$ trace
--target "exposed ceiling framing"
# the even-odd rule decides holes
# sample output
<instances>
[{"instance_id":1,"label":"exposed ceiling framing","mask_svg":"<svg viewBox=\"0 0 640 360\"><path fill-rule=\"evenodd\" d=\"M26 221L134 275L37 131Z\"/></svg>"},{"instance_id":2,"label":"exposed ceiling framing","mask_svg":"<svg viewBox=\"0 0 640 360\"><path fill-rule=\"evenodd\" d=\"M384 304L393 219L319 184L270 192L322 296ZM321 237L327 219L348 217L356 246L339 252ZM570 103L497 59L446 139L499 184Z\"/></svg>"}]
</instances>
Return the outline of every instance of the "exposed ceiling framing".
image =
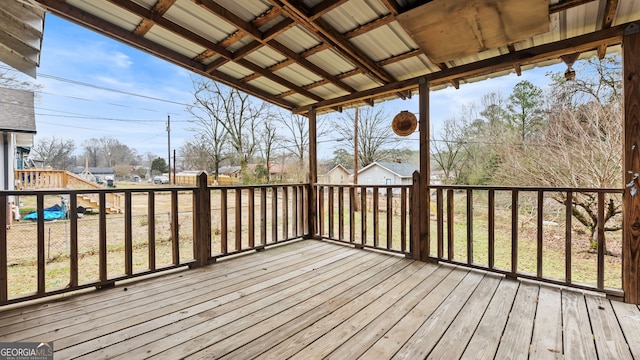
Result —
<instances>
[{"instance_id":1,"label":"exposed ceiling framing","mask_svg":"<svg viewBox=\"0 0 640 360\"><path fill-rule=\"evenodd\" d=\"M238 0L91 0L35 0L50 12L208 77L295 112L304 113L313 105L320 111L338 110L357 104L373 104L376 100L410 97L417 87L419 79L424 78L435 88L480 80L495 72L521 72L540 63L559 62L560 56L572 53L596 53L602 57L610 46L620 43L621 35L628 23L640 20L640 0L549 0L548 12L552 26L547 33L476 54L443 62L432 62L397 20L399 16L431 1L409 0ZM516 0L485 0L507 2Z\"/></svg>"}]
</instances>

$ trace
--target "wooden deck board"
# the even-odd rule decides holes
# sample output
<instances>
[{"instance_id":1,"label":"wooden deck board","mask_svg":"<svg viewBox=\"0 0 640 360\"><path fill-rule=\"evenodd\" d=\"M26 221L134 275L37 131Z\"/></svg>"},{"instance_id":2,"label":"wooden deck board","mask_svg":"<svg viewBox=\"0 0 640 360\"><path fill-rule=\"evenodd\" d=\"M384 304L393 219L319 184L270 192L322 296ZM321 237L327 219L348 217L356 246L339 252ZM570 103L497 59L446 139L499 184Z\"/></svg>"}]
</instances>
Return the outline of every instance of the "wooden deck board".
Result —
<instances>
[{"instance_id":1,"label":"wooden deck board","mask_svg":"<svg viewBox=\"0 0 640 360\"><path fill-rule=\"evenodd\" d=\"M601 297L590 296L586 296L586 301L595 341L597 353L600 359L618 359L620 360L633 359L629 347L626 343L620 326L611 306L610 301Z\"/></svg>"},{"instance_id":2,"label":"wooden deck board","mask_svg":"<svg viewBox=\"0 0 640 360\"><path fill-rule=\"evenodd\" d=\"M556 289L543 286L540 290L538 298L538 305L536 313L533 336L531 344L531 357L537 359L562 359L562 322L561 293Z\"/></svg>"},{"instance_id":3,"label":"wooden deck board","mask_svg":"<svg viewBox=\"0 0 640 360\"><path fill-rule=\"evenodd\" d=\"M56 359L76 358L99 359L164 358L168 359L251 358L278 359L286 358L373 359L406 358L601 358L638 358L640 353L640 311L639 307L555 287L523 282L484 272L443 264L426 264L399 257L318 241L306 240L268 249L262 252L220 261L204 268L177 272L116 286L112 289L61 297L57 301L0 309L0 341L54 341Z\"/></svg>"},{"instance_id":4,"label":"wooden deck board","mask_svg":"<svg viewBox=\"0 0 640 360\"><path fill-rule=\"evenodd\" d=\"M640 334L640 308L636 305L623 303L616 301L611 301L611 304L614 310L622 331L624 334L626 339L637 339L638 334ZM640 359L640 341L627 341L631 352L635 359Z\"/></svg>"},{"instance_id":5,"label":"wooden deck board","mask_svg":"<svg viewBox=\"0 0 640 360\"><path fill-rule=\"evenodd\" d=\"M590 329L590 325L584 296L576 292L570 291L563 291L562 296L564 353L566 358L585 359L597 359L596 349L593 340L593 335Z\"/></svg>"}]
</instances>

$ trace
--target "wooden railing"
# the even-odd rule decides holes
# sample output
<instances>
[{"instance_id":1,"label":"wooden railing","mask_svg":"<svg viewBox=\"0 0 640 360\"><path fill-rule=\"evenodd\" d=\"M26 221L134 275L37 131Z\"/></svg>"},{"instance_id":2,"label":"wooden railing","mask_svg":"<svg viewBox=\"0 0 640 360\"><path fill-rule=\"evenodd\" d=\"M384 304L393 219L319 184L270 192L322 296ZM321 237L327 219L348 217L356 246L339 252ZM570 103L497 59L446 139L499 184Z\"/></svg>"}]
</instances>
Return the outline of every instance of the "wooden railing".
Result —
<instances>
[{"instance_id":1,"label":"wooden railing","mask_svg":"<svg viewBox=\"0 0 640 360\"><path fill-rule=\"evenodd\" d=\"M410 255L412 251L410 240L413 229L411 222L411 211L415 208L412 198L414 192L412 185L380 185L376 186L356 185L338 185L316 184L318 203L318 214L317 237L353 244L357 247L364 248L372 248Z\"/></svg>"},{"instance_id":2,"label":"wooden railing","mask_svg":"<svg viewBox=\"0 0 640 360\"><path fill-rule=\"evenodd\" d=\"M612 232L605 238L605 229L619 227L621 223L621 211L622 189L550 188L518 187L453 186L431 186L432 200L435 204L430 223L431 242L428 246L431 257L437 260L495 271L513 277L525 278L583 289L599 291L615 296L622 296L621 267L622 231ZM588 228L577 220L577 216L590 221L595 227L592 238ZM582 211L578 203L588 205L586 211ZM607 218L617 213L607 223Z\"/></svg>"},{"instance_id":3,"label":"wooden railing","mask_svg":"<svg viewBox=\"0 0 640 360\"><path fill-rule=\"evenodd\" d=\"M162 187L127 189L46 190L0 191L0 204L18 203L37 210L37 220L33 222L23 220L8 227L7 217L10 206L0 206L0 306L92 287L100 288L112 286L119 281L187 266L192 267L215 262L218 258L252 250L260 250L268 246L300 238L309 230L306 220L309 186L305 184L256 186L214 187L207 185L206 174L200 174L198 187ZM43 221L44 209L58 201L61 195L68 195L70 199L69 209L75 209L79 198L87 195L98 196L99 202L97 214L78 217L71 211L69 218L52 222ZM105 207L109 194L122 196L124 211L120 214L107 214Z\"/></svg>"},{"instance_id":4,"label":"wooden railing","mask_svg":"<svg viewBox=\"0 0 640 360\"><path fill-rule=\"evenodd\" d=\"M15 170L14 173L15 178L18 182L17 189L22 190L66 189L100 189L104 187L65 170L42 170L36 169L34 170ZM111 212L119 212L123 205L121 197L116 194L108 193L106 198L107 204L106 208ZM97 194L86 193L86 197L87 201L98 203L98 198Z\"/></svg>"},{"instance_id":5,"label":"wooden railing","mask_svg":"<svg viewBox=\"0 0 640 360\"><path fill-rule=\"evenodd\" d=\"M621 231L604 233L606 229L620 225L622 189L536 188L528 187L446 186L430 186L429 219L424 210L422 220L417 215L417 186L353 186L316 184L316 191L318 200L317 237L353 244L357 247L366 247L413 256L415 244L408 240L419 238L418 224L426 227L429 235L426 239L429 259L497 272L512 277L524 278L606 293L615 297L622 296ZM595 216L595 228L592 240L588 229L577 220L576 200L579 195L590 203L589 214L583 213L584 217ZM618 213L604 225L612 211Z\"/></svg>"}]
</instances>

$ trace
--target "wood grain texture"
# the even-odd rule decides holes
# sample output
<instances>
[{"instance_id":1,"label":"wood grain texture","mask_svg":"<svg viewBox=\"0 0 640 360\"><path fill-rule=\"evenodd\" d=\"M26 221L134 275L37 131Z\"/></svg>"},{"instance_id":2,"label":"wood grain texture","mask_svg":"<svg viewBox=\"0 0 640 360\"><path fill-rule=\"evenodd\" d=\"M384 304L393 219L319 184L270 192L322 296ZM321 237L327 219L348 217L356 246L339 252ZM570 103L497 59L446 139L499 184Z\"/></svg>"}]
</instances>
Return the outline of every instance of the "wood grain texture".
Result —
<instances>
[{"instance_id":1,"label":"wood grain texture","mask_svg":"<svg viewBox=\"0 0 640 360\"><path fill-rule=\"evenodd\" d=\"M153 358L250 358L273 359L292 358L369 359L412 358L516 358L527 355L531 358L629 358L640 351L640 311L636 305L620 303L554 287L537 285L459 266L428 263L318 240L300 240L246 255L220 259L214 264L129 283L101 291L68 296L55 302L41 302L26 306L0 309L0 341L55 341L57 358L108 359Z\"/></svg>"},{"instance_id":2,"label":"wood grain texture","mask_svg":"<svg viewBox=\"0 0 640 360\"><path fill-rule=\"evenodd\" d=\"M624 169L624 183L633 185L627 188L623 195L623 246L622 250L623 262L623 287L626 302L640 304L640 194L636 192L640 190L640 182L634 176L640 172L640 33L623 36L623 66L624 120Z\"/></svg>"}]
</instances>

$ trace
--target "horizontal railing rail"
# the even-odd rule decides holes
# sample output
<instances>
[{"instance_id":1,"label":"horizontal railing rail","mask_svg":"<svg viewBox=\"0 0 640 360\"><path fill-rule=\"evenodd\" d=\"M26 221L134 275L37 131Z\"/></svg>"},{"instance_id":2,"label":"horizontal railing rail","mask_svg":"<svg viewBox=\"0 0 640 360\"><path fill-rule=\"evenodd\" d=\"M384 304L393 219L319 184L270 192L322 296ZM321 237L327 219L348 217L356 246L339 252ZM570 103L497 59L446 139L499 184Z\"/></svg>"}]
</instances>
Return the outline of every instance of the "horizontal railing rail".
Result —
<instances>
[{"instance_id":1,"label":"horizontal railing rail","mask_svg":"<svg viewBox=\"0 0 640 360\"><path fill-rule=\"evenodd\" d=\"M307 216L309 184L286 184L255 186L208 186L205 173L197 187L150 187L125 189L39 190L0 191L0 216L0 306L93 287L100 288L113 286L116 282L183 267L192 267L214 262L219 258L266 247L304 237L308 231ZM45 220L45 209L57 204L68 209L68 216L51 221ZM99 205L90 213L78 213L80 199L87 196L97 197ZM108 195L117 195L123 199L121 213L107 213ZM25 212L34 212L35 220L24 220ZM10 217L15 220L17 211L22 215L21 221L9 221ZM67 204L59 203L63 197L69 199Z\"/></svg>"}]
</instances>

